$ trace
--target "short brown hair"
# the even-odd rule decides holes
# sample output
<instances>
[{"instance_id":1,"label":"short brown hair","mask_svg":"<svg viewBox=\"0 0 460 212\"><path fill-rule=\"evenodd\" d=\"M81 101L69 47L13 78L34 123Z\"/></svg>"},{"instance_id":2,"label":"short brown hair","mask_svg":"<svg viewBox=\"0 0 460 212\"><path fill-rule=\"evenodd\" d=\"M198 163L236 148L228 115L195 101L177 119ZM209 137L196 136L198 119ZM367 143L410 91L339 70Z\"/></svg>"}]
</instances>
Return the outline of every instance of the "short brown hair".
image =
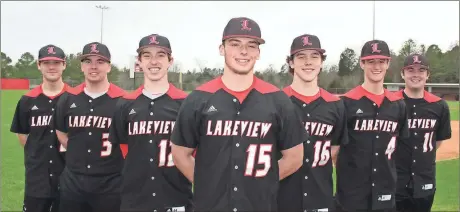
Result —
<instances>
[{"instance_id":1,"label":"short brown hair","mask_svg":"<svg viewBox=\"0 0 460 212\"><path fill-rule=\"evenodd\" d=\"M288 68L289 73L293 74L294 73L294 69L290 67L290 66L289 62L292 61L293 61L294 55L291 55L286 57L286 61ZM322 61L323 63L326 60L327 56L325 55L320 53ZM321 70L319 71L322 71L322 67Z\"/></svg>"},{"instance_id":2,"label":"short brown hair","mask_svg":"<svg viewBox=\"0 0 460 212\"><path fill-rule=\"evenodd\" d=\"M141 55L145 52L141 51L138 53L138 60L141 61ZM170 62L172 58L172 57L170 53L167 53L168 59Z\"/></svg>"}]
</instances>

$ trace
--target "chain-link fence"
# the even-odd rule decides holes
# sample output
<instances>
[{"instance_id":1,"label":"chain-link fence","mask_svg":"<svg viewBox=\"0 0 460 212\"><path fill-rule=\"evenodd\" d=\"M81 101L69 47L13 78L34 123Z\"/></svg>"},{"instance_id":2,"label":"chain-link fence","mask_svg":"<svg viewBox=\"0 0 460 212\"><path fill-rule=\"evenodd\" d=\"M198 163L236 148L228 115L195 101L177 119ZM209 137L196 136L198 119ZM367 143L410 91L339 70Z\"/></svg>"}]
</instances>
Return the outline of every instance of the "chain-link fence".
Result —
<instances>
[{"instance_id":1,"label":"chain-link fence","mask_svg":"<svg viewBox=\"0 0 460 212\"><path fill-rule=\"evenodd\" d=\"M179 76L179 73L168 73L168 80L177 87L185 91L190 92L200 85L214 78L216 76L209 75L203 76L205 75L192 74ZM125 90L130 91L134 90L144 83L143 73L136 73L134 78L129 78L129 73L120 73L120 74L117 80L112 80L111 82ZM459 100L459 86L455 87L431 87L431 89L425 88L435 94L447 100ZM276 86L281 89L289 85L292 81L292 77L274 76L267 76L265 75L260 78ZM329 86L330 87L322 86L324 89L331 93L339 95L345 93L360 83L356 81L355 85L345 88ZM42 83L42 78L38 79L29 79L30 87L33 88ZM83 81L67 79L63 80L72 87L79 85ZM402 86L395 88L400 90L404 87Z\"/></svg>"}]
</instances>

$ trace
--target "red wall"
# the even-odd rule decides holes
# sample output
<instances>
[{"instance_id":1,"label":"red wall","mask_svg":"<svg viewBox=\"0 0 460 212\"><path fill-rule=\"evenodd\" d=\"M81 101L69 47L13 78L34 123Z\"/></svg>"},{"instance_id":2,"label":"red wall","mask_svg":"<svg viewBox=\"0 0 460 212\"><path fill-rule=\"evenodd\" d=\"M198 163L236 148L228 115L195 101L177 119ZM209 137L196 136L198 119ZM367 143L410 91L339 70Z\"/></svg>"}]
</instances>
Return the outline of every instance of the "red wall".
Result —
<instances>
[{"instance_id":1,"label":"red wall","mask_svg":"<svg viewBox=\"0 0 460 212\"><path fill-rule=\"evenodd\" d=\"M1 89L4 90L29 90L29 80L27 79L10 79L2 78L1 81Z\"/></svg>"}]
</instances>

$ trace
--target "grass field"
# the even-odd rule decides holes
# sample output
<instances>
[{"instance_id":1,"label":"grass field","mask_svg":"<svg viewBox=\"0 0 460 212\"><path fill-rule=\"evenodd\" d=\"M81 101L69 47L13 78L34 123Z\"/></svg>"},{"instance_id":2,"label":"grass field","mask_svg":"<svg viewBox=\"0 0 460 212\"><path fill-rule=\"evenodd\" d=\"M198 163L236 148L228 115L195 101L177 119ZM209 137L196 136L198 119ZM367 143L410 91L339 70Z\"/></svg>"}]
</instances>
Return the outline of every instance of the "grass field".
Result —
<instances>
[{"instance_id":1,"label":"grass field","mask_svg":"<svg viewBox=\"0 0 460 212\"><path fill-rule=\"evenodd\" d=\"M9 132L12 117L14 113L15 106L18 100L25 91L8 91L2 90L1 93L1 155L1 206L2 211L21 211L24 191L24 174L23 151L19 144L15 135ZM437 182L438 186L433 211L459 211L459 159L438 162L437 169ZM448 102L451 109L451 120L458 120L459 116L459 102Z\"/></svg>"}]
</instances>

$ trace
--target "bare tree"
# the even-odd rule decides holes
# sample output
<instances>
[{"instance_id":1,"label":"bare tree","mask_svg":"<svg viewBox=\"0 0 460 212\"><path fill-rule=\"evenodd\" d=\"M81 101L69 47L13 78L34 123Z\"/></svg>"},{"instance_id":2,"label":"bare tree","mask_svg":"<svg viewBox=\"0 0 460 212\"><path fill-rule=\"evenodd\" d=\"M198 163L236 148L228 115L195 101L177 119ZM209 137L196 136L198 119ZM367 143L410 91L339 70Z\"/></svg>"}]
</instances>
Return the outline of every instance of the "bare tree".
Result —
<instances>
[{"instance_id":1,"label":"bare tree","mask_svg":"<svg viewBox=\"0 0 460 212\"><path fill-rule=\"evenodd\" d=\"M206 67L207 61L202 60L198 58L194 58L195 62L200 70L202 73Z\"/></svg>"}]
</instances>

